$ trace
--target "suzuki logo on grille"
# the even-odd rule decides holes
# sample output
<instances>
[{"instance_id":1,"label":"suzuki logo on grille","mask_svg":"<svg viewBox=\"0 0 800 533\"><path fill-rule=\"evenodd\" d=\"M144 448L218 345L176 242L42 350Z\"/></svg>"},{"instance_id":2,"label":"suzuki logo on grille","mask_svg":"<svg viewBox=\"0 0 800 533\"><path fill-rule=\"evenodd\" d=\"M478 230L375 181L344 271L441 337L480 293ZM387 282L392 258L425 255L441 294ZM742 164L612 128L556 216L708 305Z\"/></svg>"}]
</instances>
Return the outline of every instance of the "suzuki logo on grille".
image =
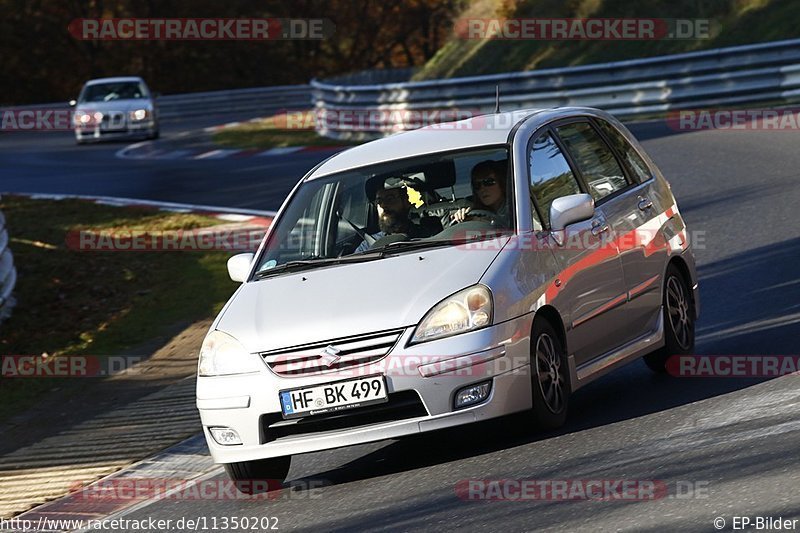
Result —
<instances>
[{"instance_id":1,"label":"suzuki logo on grille","mask_svg":"<svg viewBox=\"0 0 800 533\"><path fill-rule=\"evenodd\" d=\"M342 351L332 345L328 345L322 352L320 356L323 364L324 364L330 368L340 360L341 356L337 355Z\"/></svg>"}]
</instances>

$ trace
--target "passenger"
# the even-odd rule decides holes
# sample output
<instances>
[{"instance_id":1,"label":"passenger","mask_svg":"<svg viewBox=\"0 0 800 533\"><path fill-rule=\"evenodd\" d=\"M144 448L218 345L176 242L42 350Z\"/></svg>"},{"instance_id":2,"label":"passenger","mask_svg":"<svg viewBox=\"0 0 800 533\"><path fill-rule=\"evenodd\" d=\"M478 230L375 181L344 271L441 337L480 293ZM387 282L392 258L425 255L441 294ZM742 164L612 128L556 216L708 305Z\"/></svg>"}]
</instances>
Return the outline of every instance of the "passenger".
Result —
<instances>
[{"instance_id":1,"label":"passenger","mask_svg":"<svg viewBox=\"0 0 800 533\"><path fill-rule=\"evenodd\" d=\"M453 223L459 223L468 220L473 220L481 218L487 218L490 214L495 216L492 220L498 226L506 227L509 223L509 210L506 198L507 160L499 161L487 160L479 163L474 166L471 173L471 182L473 194L472 206L457 210L451 216ZM474 211L480 211L471 215Z\"/></svg>"}]
</instances>

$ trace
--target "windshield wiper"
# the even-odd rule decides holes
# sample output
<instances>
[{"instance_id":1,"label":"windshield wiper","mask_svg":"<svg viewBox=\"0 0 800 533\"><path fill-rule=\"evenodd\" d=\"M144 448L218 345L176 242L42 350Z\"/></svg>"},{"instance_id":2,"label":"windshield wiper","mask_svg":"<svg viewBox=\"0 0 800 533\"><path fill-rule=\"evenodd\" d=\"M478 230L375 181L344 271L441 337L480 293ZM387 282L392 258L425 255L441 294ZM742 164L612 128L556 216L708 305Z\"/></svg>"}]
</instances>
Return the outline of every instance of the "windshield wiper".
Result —
<instances>
[{"instance_id":1,"label":"windshield wiper","mask_svg":"<svg viewBox=\"0 0 800 533\"><path fill-rule=\"evenodd\" d=\"M307 259L303 260L293 260L267 269L263 269L255 273L256 279L262 279L270 276L274 274L301 271L329 265L349 263L364 262L379 259L382 257L368 254L360 254L339 257Z\"/></svg>"},{"instance_id":2,"label":"windshield wiper","mask_svg":"<svg viewBox=\"0 0 800 533\"><path fill-rule=\"evenodd\" d=\"M397 251L403 251L430 248L448 246L454 244L453 241L447 240L405 240L401 241L395 241L379 247L367 250L364 254L379 253L381 257L385 257L386 254Z\"/></svg>"},{"instance_id":3,"label":"windshield wiper","mask_svg":"<svg viewBox=\"0 0 800 533\"><path fill-rule=\"evenodd\" d=\"M291 261L266 269L259 270L254 275L256 279L262 279L275 274L293 271L298 271L310 268L314 268L315 260L297 260Z\"/></svg>"},{"instance_id":4,"label":"windshield wiper","mask_svg":"<svg viewBox=\"0 0 800 533\"><path fill-rule=\"evenodd\" d=\"M391 252L450 246L463 245L505 236L506 234L499 232L495 233L468 237L464 237L445 239L418 239L397 241L375 248L370 249L362 253L367 254L374 252L380 253L382 257Z\"/></svg>"}]
</instances>

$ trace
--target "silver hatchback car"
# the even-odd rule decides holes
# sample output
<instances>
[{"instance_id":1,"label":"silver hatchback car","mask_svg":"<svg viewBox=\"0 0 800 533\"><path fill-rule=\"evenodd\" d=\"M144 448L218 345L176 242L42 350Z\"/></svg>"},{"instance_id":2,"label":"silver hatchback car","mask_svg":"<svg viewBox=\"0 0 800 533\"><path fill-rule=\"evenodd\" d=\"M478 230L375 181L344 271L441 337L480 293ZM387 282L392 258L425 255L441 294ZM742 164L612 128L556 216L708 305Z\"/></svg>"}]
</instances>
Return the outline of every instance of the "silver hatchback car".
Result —
<instances>
[{"instance_id":1,"label":"silver hatchback car","mask_svg":"<svg viewBox=\"0 0 800 533\"><path fill-rule=\"evenodd\" d=\"M565 422L571 393L609 371L641 357L655 371L664 371L668 356L693 350L695 321L699 311L697 276L688 233L667 181L628 130L609 114L588 107L493 114L404 133L347 150L319 164L304 177L285 201L257 253L238 254L227 262L231 279L242 283L212 325L199 354L197 405L210 452L246 493L254 488L246 480L285 479L292 455L436 430L528 410L537 427L554 428Z\"/></svg>"}]
</instances>

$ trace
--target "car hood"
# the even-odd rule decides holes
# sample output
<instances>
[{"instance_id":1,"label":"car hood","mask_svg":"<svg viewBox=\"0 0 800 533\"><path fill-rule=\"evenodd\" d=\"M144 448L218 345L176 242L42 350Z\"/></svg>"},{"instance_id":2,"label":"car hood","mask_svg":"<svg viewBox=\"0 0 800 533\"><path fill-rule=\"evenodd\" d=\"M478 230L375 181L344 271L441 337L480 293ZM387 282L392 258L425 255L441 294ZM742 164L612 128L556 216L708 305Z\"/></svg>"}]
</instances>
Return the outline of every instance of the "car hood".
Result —
<instances>
[{"instance_id":1,"label":"car hood","mask_svg":"<svg viewBox=\"0 0 800 533\"><path fill-rule=\"evenodd\" d=\"M76 111L98 111L102 112L111 111L118 111L127 112L139 109L147 109L152 110L153 106L151 101L147 99L128 99L124 100L116 100L105 102L87 102L79 103L76 107Z\"/></svg>"},{"instance_id":2,"label":"car hood","mask_svg":"<svg viewBox=\"0 0 800 533\"><path fill-rule=\"evenodd\" d=\"M455 292L478 282L507 240L504 236L498 240L497 246L487 246L485 250L469 250L460 246L409 252L368 262L338 265L268 278L244 284L231 300L217 324L216 329L229 333L242 342L249 352L259 352L415 325L438 302Z\"/></svg>"}]
</instances>

